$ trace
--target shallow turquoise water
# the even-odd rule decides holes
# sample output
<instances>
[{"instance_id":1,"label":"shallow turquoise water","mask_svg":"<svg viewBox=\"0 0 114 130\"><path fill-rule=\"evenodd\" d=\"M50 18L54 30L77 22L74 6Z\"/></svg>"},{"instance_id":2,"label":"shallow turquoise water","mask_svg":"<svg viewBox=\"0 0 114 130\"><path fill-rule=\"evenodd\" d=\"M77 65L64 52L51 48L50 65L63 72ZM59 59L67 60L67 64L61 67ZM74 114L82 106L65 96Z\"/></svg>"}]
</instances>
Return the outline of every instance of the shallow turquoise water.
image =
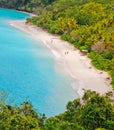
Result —
<instances>
[{"instance_id":1,"label":"shallow turquoise water","mask_svg":"<svg viewBox=\"0 0 114 130\"><path fill-rule=\"evenodd\" d=\"M13 101L12 105L13 104L19 105L20 103L24 101L28 101L32 102L33 105L36 110L41 113L45 113L47 117L55 115L64 111L67 101L71 100L77 97L77 93L72 89L73 80L64 73L57 67L56 62L54 59L54 57L48 48L47 49L43 43L41 42L38 43L28 35L24 33L19 30L14 28L8 24L9 19L10 20L22 20L28 17L31 17L26 14L19 12L11 10L0 9L0 90L4 90L9 94L8 99L12 99Z\"/></svg>"}]
</instances>

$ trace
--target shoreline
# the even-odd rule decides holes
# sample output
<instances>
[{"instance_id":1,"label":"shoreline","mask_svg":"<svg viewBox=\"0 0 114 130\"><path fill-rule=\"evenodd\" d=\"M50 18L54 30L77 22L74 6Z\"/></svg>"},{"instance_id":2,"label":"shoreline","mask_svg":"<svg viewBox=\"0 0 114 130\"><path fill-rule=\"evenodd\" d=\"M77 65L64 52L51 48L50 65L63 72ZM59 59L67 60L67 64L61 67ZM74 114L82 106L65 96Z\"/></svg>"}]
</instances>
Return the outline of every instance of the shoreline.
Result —
<instances>
[{"instance_id":1,"label":"shoreline","mask_svg":"<svg viewBox=\"0 0 114 130\"><path fill-rule=\"evenodd\" d=\"M5 8L1 7L3 8L0 7L0 9L12 10L13 11L14 10L18 12L22 12L22 13L30 15L32 17L36 16L38 15L28 12L27 12L23 10L16 9L10 8Z\"/></svg>"},{"instance_id":2,"label":"shoreline","mask_svg":"<svg viewBox=\"0 0 114 130\"><path fill-rule=\"evenodd\" d=\"M42 41L47 48L49 48L55 57L56 60L61 62L62 65L69 76L79 81L79 86L78 88L74 87L73 88L75 92L76 90L81 98L83 95L83 89L88 90L92 90L97 92L101 94L103 94L109 91L113 91L112 88L110 79L107 79L107 77L109 77L108 73L103 71L98 70L93 66L91 64L91 60L86 56L82 56L80 52L69 43L60 39L60 36L56 35L50 34L44 30L39 27L37 27L34 25L26 24L26 21L24 20L22 21L10 21L9 24L14 27L19 29L24 32L28 34L32 37L38 41Z\"/></svg>"}]
</instances>

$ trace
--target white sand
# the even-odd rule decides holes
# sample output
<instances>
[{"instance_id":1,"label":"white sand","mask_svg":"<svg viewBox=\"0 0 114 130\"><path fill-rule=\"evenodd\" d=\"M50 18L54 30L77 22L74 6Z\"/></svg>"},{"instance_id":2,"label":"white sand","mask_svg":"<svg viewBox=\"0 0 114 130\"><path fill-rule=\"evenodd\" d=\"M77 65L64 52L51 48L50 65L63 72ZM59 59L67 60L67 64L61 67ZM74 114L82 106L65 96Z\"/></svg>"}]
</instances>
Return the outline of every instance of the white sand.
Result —
<instances>
[{"instance_id":1,"label":"white sand","mask_svg":"<svg viewBox=\"0 0 114 130\"><path fill-rule=\"evenodd\" d=\"M78 92L81 97L83 93L82 89L88 89L96 91L100 93L100 94L104 94L105 92L112 91L112 88L110 84L111 80L105 78L109 77L109 75L105 72L102 71L104 73L100 74L101 71L100 71L95 68L91 65L91 60L86 56L82 56L81 53L70 44L62 40L61 40L59 36L50 34L38 27L31 25L25 24L25 21L11 21L10 24L11 25L27 33L31 36L38 40L43 41L43 42L52 52L55 56L55 58L59 61L61 61L62 67L63 67L65 71L67 71L70 76L72 76L72 78L76 79L79 81L79 85ZM68 51L68 55L64 53ZM74 87L75 91L76 90L78 89ZM90 67L92 68L89 68Z\"/></svg>"}]
</instances>

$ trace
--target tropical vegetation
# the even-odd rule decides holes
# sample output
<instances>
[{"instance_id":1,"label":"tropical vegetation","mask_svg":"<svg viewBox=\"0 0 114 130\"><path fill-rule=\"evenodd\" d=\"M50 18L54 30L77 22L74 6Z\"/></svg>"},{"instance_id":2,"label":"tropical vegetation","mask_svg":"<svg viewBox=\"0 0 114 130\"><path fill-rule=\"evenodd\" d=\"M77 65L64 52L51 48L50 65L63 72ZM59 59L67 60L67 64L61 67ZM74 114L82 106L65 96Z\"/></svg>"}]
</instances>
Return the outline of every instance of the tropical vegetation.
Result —
<instances>
[{"instance_id":1,"label":"tropical vegetation","mask_svg":"<svg viewBox=\"0 0 114 130\"><path fill-rule=\"evenodd\" d=\"M59 114L59 115L48 118L43 114L37 114L35 110L33 108L30 102L24 102L19 106L12 106L7 103L6 104L6 99L7 95L2 92L1 91L0 98L0 130L113 130L114 128L114 98L112 92L109 92L102 96L97 93L93 91L87 91L86 90L84 96L80 99L81 98L76 99L73 101L69 101L67 105L66 106L66 111L63 113Z\"/></svg>"},{"instance_id":2,"label":"tropical vegetation","mask_svg":"<svg viewBox=\"0 0 114 130\"><path fill-rule=\"evenodd\" d=\"M92 64L98 68L99 69L106 71L111 75L112 79L112 84L114 88L114 0L56 0L51 4L46 6L43 10L43 12L36 17L27 20L34 24L38 26L40 26L48 30L48 32L55 34L59 34L63 40L69 41L71 44L80 50L86 50L88 51L88 55L92 60Z\"/></svg>"}]
</instances>

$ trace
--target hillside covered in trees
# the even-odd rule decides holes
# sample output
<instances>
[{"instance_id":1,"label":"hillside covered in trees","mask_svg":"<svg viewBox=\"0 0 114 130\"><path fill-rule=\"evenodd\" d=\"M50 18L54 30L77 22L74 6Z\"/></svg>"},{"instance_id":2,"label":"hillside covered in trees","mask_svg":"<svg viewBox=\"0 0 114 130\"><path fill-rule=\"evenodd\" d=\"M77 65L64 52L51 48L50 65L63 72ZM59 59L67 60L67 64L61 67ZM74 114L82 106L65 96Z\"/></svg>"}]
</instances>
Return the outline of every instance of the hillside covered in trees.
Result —
<instances>
[{"instance_id":1,"label":"hillside covered in trees","mask_svg":"<svg viewBox=\"0 0 114 130\"><path fill-rule=\"evenodd\" d=\"M25 11L38 14L38 13L43 11L41 10L48 5L49 5L55 0L0 0L0 7L5 8L15 9L23 11Z\"/></svg>"},{"instance_id":2,"label":"hillside covered in trees","mask_svg":"<svg viewBox=\"0 0 114 130\"><path fill-rule=\"evenodd\" d=\"M88 55L92 60L92 64L98 68L99 69L107 71L111 76L112 78L112 84L114 88L114 0L11 0L13 1L5 0L0 0L0 5L1 7L12 8L29 12L33 12L39 15L30 19L28 19L28 21L36 25L46 29L51 33L62 35L61 36L62 39L68 41L72 44L77 48L81 50L86 50L89 52Z\"/></svg>"},{"instance_id":3,"label":"hillside covered in trees","mask_svg":"<svg viewBox=\"0 0 114 130\"><path fill-rule=\"evenodd\" d=\"M111 76L112 78L112 84L114 88L114 0L56 0L56 1L51 4L52 5L47 5L43 10L41 14L40 14L36 17L29 19L29 21L38 26L45 28L51 33L62 35L61 36L62 39L68 41L77 48L81 50L86 50L89 52L88 55L92 60L92 64L98 68L99 69L107 71Z\"/></svg>"},{"instance_id":4,"label":"hillside covered in trees","mask_svg":"<svg viewBox=\"0 0 114 130\"><path fill-rule=\"evenodd\" d=\"M44 114L37 114L33 108L30 102L23 102L20 107L16 106L13 106L9 105L5 102L6 100L7 95L2 92L0 95L0 130L114 130L114 98L111 92L110 92L103 96L101 96L97 93L96 92L86 91L82 99L76 99L73 101L68 102L66 106L66 110L65 112L53 117L51 117L47 119Z\"/></svg>"}]
</instances>

